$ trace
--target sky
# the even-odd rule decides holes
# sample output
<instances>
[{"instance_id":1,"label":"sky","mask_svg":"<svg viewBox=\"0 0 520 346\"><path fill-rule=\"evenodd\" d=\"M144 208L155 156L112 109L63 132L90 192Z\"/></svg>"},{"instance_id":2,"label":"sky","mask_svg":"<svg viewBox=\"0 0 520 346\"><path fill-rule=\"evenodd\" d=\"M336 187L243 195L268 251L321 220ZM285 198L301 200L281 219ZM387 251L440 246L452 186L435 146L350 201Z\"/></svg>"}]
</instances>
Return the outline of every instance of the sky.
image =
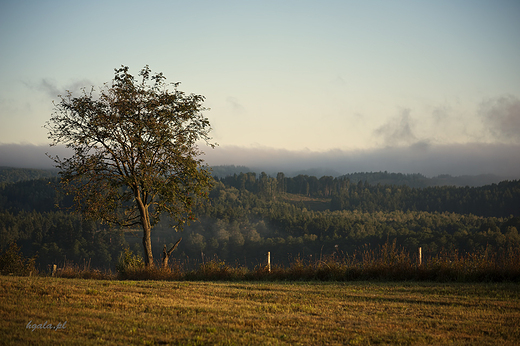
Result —
<instances>
[{"instance_id":1,"label":"sky","mask_svg":"<svg viewBox=\"0 0 520 346\"><path fill-rule=\"evenodd\" d=\"M54 149L48 147L47 131L42 127L53 113L53 102L68 89L78 95L81 87L100 87L114 78L114 68L127 65L135 75L147 64L154 72L163 72L169 82L181 82L180 90L205 96L216 149L205 148L205 159L210 165L226 164L243 165L274 170L300 170L320 167L336 171L340 174L364 171L386 171L406 173L469 175L491 173L510 178L520 179L520 2L516 0L384 1L267 1L18 1L0 0L0 166L49 167L53 164L44 154Z\"/></svg>"}]
</instances>

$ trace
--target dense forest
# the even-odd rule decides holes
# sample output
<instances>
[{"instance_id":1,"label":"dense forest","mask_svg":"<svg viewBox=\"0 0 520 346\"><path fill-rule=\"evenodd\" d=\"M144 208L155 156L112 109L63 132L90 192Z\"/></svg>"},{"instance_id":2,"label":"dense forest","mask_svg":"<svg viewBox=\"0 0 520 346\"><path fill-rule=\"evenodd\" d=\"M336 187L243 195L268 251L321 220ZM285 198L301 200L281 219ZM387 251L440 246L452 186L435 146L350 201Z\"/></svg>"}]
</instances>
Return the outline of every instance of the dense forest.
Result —
<instances>
[{"instance_id":1,"label":"dense forest","mask_svg":"<svg viewBox=\"0 0 520 346\"><path fill-rule=\"evenodd\" d=\"M48 178L57 177L59 171L55 169L24 169L20 168L4 167L0 166L0 185L22 181L38 179L43 178Z\"/></svg>"},{"instance_id":2,"label":"dense forest","mask_svg":"<svg viewBox=\"0 0 520 346\"><path fill-rule=\"evenodd\" d=\"M424 253L434 256L442 252L506 251L520 246L520 181L508 181L477 187L438 186L416 187L411 184L372 183L347 176L319 178L305 175L286 177L282 172L272 177L264 173L258 174L247 172L217 177L208 201L201 204L197 210L199 221L193 223L180 233L174 232L166 219L162 220L152 232L153 251L157 261L164 245L170 246L183 237L174 258L198 263L213 258L252 267L265 260L266 253L270 251L274 263L285 264L297 256L318 258L325 255L350 253L365 247L376 247L390 241L411 252L422 246ZM26 256L38 255L37 262L40 270L47 270L48 265L68 261L79 264L89 263L94 268L114 268L122 251L127 247L137 253L141 252L141 231L114 229L93 221L86 221L66 208L69 201L56 190L58 178L34 176L27 172L28 179L15 178L0 185L0 253L12 242L17 242ZM377 180L387 182L421 180L421 175L403 175L379 172ZM360 173L356 176L374 177L375 173ZM55 207L58 201L62 209Z\"/></svg>"}]
</instances>

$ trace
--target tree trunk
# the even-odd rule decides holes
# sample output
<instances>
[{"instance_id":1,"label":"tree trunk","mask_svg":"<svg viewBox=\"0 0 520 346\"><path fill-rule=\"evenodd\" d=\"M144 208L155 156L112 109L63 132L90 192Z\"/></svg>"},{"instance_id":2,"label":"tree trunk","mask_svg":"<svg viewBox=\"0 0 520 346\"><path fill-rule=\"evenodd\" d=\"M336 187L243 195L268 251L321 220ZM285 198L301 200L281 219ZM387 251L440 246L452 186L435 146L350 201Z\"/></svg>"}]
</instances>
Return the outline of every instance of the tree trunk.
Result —
<instances>
[{"instance_id":1,"label":"tree trunk","mask_svg":"<svg viewBox=\"0 0 520 346\"><path fill-rule=\"evenodd\" d=\"M151 228L149 224L147 225L143 224L143 241L142 239L144 250L144 254L145 266L148 268L154 267L154 263L153 258L151 242Z\"/></svg>"},{"instance_id":2,"label":"tree trunk","mask_svg":"<svg viewBox=\"0 0 520 346\"><path fill-rule=\"evenodd\" d=\"M171 249L167 251L166 245L164 245L162 263L162 268L165 269L168 267L168 262L172 252L173 252L178 245L182 239L181 237L172 247Z\"/></svg>"},{"instance_id":3,"label":"tree trunk","mask_svg":"<svg viewBox=\"0 0 520 346\"><path fill-rule=\"evenodd\" d=\"M144 250L144 254L145 266L148 268L154 267L151 239L151 227L147 205L145 206L137 188L135 191L137 205L140 213L141 219L141 223L143 231L143 237L142 241Z\"/></svg>"}]
</instances>

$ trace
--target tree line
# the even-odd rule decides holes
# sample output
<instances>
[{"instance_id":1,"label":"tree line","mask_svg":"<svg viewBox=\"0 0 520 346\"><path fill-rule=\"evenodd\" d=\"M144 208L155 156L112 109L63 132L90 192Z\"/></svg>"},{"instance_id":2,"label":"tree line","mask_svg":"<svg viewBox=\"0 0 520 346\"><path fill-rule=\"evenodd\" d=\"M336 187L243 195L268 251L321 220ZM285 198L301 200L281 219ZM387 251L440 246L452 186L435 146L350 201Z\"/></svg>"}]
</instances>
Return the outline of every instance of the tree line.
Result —
<instances>
[{"instance_id":1,"label":"tree line","mask_svg":"<svg viewBox=\"0 0 520 346\"><path fill-rule=\"evenodd\" d=\"M274 198L285 193L295 194L318 198L330 198L329 210L356 210L366 212L386 212L400 210L407 211L450 212L464 214L473 214L481 216L507 217L511 215L517 215L520 211L520 180L506 181L494 184L478 187L435 186L423 188L412 187L408 185L382 184L370 184L366 181L351 182L349 178L325 176L318 178L313 176L299 175L295 177L287 177L282 173L278 173L275 179L262 172L257 178L256 173L248 172L217 179L227 186L231 186L241 191L247 190L266 198ZM386 173L390 178L395 174Z\"/></svg>"}]
</instances>

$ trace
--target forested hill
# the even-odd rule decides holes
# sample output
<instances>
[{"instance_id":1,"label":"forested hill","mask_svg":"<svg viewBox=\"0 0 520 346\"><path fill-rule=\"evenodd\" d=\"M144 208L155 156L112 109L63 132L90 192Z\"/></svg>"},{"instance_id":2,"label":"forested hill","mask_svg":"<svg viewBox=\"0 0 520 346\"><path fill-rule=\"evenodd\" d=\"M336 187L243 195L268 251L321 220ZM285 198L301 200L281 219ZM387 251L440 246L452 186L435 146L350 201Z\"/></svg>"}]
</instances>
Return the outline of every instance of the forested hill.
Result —
<instances>
[{"instance_id":1,"label":"forested hill","mask_svg":"<svg viewBox=\"0 0 520 346\"><path fill-rule=\"evenodd\" d=\"M336 177L343 179L348 179L351 183L366 182L372 185L405 185L410 187L423 188L433 186L465 186L476 187L498 183L503 180L499 176L488 174L486 175L462 176L440 175L435 177L429 178L421 174L390 173L386 172L362 172L346 174ZM55 169L31 169L7 167L0 166L0 185L3 184L46 178L57 177L59 172ZM211 166L213 176L216 178L223 178L240 174L254 172L254 170L245 166L225 165ZM312 174L284 175L290 177L302 176L302 177L323 176L320 174ZM309 172L321 171L319 170L309 170Z\"/></svg>"},{"instance_id":2,"label":"forested hill","mask_svg":"<svg viewBox=\"0 0 520 346\"><path fill-rule=\"evenodd\" d=\"M308 176L285 177L283 173L279 173L276 178L270 177L263 173L258 177L253 173L240 174L218 179L222 184L241 190L247 190L260 196L273 198L286 193L331 200L325 209L336 210L345 210L366 212L415 211L440 212L453 212L463 214L472 214L482 216L506 217L512 215L520 215L520 181L505 181L498 184L493 184L480 187L465 187L445 186L421 188L415 188L404 185L372 185L368 181L353 183L346 177L335 178L326 176L319 178Z\"/></svg>"},{"instance_id":3,"label":"forested hill","mask_svg":"<svg viewBox=\"0 0 520 346\"><path fill-rule=\"evenodd\" d=\"M274 178L262 173L258 176L254 173L248 172L216 179L226 188L231 187L239 191L246 190L263 199L270 199L290 195L298 195L317 199L321 202L316 204L318 209L341 210L368 212L415 211L438 212L452 212L460 214L471 214L488 217L499 217L520 216L520 181L504 181L499 183L477 187L436 186L423 188L416 188L405 185L383 184L372 184L367 180L354 183L348 178L343 177L335 178L326 176L319 178L312 176L299 175L295 177L287 177L281 172ZM18 181L14 183L0 185L0 209L16 213L22 211L50 212L54 210L57 200L55 188L58 182L57 177ZM421 175L396 175L395 181L400 177L406 177L410 180L414 178L420 179ZM382 173L389 176L389 173Z\"/></svg>"},{"instance_id":4,"label":"forested hill","mask_svg":"<svg viewBox=\"0 0 520 346\"><path fill-rule=\"evenodd\" d=\"M410 187L421 188L436 186L454 186L463 187L467 186L472 187L476 187L498 183L504 179L492 174L470 176L468 175L462 176L440 175L435 177L429 178L421 174L410 174L379 172L371 172L369 173L357 173L347 174L340 177L341 178L349 179L352 183L365 182L365 181L372 185L405 185Z\"/></svg>"},{"instance_id":5,"label":"forested hill","mask_svg":"<svg viewBox=\"0 0 520 346\"><path fill-rule=\"evenodd\" d=\"M360 172L341 175L331 175L330 178L348 179L351 183L366 182L372 185L404 185L416 188L423 188L433 186L453 186L466 187L464 186L476 187L498 183L506 179L490 174L454 176L445 174L430 178L418 173L414 174L392 173L386 172ZM250 173L256 171L245 166L224 165L212 167L213 176L220 179L244 173ZM324 170L317 169L315 170L310 170L305 174L284 174L284 176L294 178L300 176L308 179L313 176L316 177L328 176L324 174L313 174L309 172L316 172ZM278 176L275 173L270 176Z\"/></svg>"},{"instance_id":6,"label":"forested hill","mask_svg":"<svg viewBox=\"0 0 520 346\"><path fill-rule=\"evenodd\" d=\"M0 185L9 183L13 183L21 181L25 181L38 179L56 177L58 174L58 170L54 169L30 169L22 168L4 167L0 166Z\"/></svg>"},{"instance_id":7,"label":"forested hill","mask_svg":"<svg viewBox=\"0 0 520 346\"><path fill-rule=\"evenodd\" d=\"M416 188L405 185L371 184L367 180L354 183L348 178L318 177L302 175L287 177L281 172L276 177L248 172L217 178L208 202L203 203L196 211L200 221L192 224L183 231L183 240L177 249L179 258L200 258L202 252L209 258L215 256L228 262L243 261L255 266L268 250L280 259L289 255L331 253L338 247L344 251L353 251L367 244L378 246L391 239L413 252L420 246L433 256L443 250L482 251L488 247L497 253L520 247L520 181L507 181L480 187L461 187L449 186ZM93 267L114 267L120 252L128 246L138 253L142 247L138 230L122 232L94 222L82 220L80 216L55 209L57 177L22 181L0 185L0 252L15 240L29 257L38 254L40 269L51 263L62 263L66 260L76 263L92 262ZM181 236L174 232L165 220L154 228L153 252L159 255L164 245L173 244Z\"/></svg>"}]
</instances>

